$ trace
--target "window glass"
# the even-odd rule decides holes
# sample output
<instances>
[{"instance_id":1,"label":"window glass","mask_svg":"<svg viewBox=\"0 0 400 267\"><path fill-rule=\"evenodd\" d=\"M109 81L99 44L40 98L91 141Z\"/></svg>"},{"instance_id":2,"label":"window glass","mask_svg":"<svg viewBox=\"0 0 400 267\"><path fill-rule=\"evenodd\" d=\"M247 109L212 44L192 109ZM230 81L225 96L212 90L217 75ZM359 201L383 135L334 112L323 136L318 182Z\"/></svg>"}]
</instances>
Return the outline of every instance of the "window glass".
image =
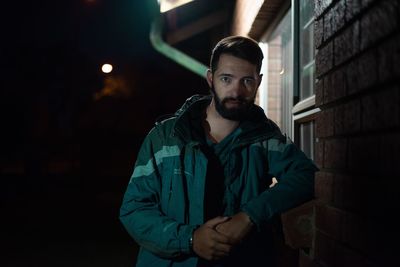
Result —
<instances>
[{"instance_id":1,"label":"window glass","mask_svg":"<svg viewBox=\"0 0 400 267\"><path fill-rule=\"evenodd\" d=\"M314 5L314 1L302 0L300 2L300 19L299 17L300 39L299 45L300 53L300 100L304 99L313 95L314 93L315 66L314 61L315 56L314 41L314 19L313 15Z\"/></svg>"},{"instance_id":2,"label":"window glass","mask_svg":"<svg viewBox=\"0 0 400 267\"><path fill-rule=\"evenodd\" d=\"M293 57L292 48L291 23L290 9L284 16L277 26L266 41L264 48L266 58L264 71L264 81L260 88L263 92L259 95L266 99L260 101L268 117L274 121L281 129L285 133L290 133L291 118L290 95L293 87L292 83L293 79L292 62Z\"/></svg>"},{"instance_id":3,"label":"window glass","mask_svg":"<svg viewBox=\"0 0 400 267\"><path fill-rule=\"evenodd\" d=\"M299 145L301 149L309 158L314 159L314 127L314 121L308 121L310 122L301 123L299 126Z\"/></svg>"}]
</instances>

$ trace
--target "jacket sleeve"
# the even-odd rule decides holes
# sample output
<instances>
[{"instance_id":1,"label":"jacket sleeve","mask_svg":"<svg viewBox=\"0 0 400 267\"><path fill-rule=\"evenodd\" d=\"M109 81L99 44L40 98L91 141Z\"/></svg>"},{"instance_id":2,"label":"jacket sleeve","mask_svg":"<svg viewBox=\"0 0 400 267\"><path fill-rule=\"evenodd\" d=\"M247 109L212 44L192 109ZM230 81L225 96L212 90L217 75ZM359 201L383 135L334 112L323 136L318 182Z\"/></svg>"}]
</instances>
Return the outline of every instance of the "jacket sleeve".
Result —
<instances>
[{"instance_id":1,"label":"jacket sleeve","mask_svg":"<svg viewBox=\"0 0 400 267\"><path fill-rule=\"evenodd\" d=\"M160 139L154 128L145 139L140 149L133 173L124 196L120 212L120 220L128 232L140 246L163 258L170 258L179 256L190 253L189 240L195 227L190 225L182 224L168 217L161 211L160 204L162 181L162 175L159 168L160 160L157 156L156 148L159 147Z\"/></svg>"},{"instance_id":2,"label":"jacket sleeve","mask_svg":"<svg viewBox=\"0 0 400 267\"><path fill-rule=\"evenodd\" d=\"M275 215L297 206L313 198L314 196L314 180L315 172L319 170L310 159L288 139L284 142L277 139L270 139L267 143L267 152L269 175L276 178L278 182L272 187L267 189L258 196L247 203L241 209L247 213L258 228L270 219Z\"/></svg>"}]
</instances>

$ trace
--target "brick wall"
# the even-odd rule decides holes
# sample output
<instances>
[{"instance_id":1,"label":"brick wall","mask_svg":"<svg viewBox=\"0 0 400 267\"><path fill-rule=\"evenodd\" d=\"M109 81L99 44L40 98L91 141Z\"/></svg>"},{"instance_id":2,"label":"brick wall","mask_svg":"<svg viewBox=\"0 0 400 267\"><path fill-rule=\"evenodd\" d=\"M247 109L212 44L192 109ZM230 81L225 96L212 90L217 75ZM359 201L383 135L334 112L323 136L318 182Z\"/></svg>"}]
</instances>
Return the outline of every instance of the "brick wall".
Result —
<instances>
[{"instance_id":1,"label":"brick wall","mask_svg":"<svg viewBox=\"0 0 400 267\"><path fill-rule=\"evenodd\" d=\"M400 225L395 218L399 214L400 194L399 180L400 168L400 92L399 87L400 65L400 5L398 0L316 0L315 14L316 74L316 104L321 110L316 120L316 162L321 170L317 175L315 185L317 204L315 211L315 232L312 261L305 255L300 255L300 266L391 266L398 265L399 231Z\"/></svg>"}]
</instances>

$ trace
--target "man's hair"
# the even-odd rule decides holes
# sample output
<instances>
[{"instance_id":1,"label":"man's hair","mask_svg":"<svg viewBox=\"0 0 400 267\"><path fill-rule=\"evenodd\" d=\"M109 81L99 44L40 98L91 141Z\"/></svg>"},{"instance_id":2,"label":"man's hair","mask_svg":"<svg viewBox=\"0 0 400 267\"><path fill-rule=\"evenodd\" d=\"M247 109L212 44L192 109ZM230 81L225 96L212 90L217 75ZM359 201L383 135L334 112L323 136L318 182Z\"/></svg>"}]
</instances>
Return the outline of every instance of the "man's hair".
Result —
<instances>
[{"instance_id":1,"label":"man's hair","mask_svg":"<svg viewBox=\"0 0 400 267\"><path fill-rule=\"evenodd\" d=\"M212 52L210 62L210 67L212 74L216 71L221 54L228 54L240 58L249 62L257 66L257 71L260 72L263 58L263 54L261 49L256 41L250 38L242 36L231 36L224 38L217 43Z\"/></svg>"}]
</instances>

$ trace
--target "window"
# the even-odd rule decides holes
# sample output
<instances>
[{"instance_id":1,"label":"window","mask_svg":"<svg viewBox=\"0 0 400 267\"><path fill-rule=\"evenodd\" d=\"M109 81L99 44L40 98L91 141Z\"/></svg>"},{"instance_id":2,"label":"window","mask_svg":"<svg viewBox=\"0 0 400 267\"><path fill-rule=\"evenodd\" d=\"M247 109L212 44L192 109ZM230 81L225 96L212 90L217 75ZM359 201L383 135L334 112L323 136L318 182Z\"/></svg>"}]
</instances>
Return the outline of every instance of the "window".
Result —
<instances>
[{"instance_id":1,"label":"window","mask_svg":"<svg viewBox=\"0 0 400 267\"><path fill-rule=\"evenodd\" d=\"M291 26L291 18L290 11L287 11L276 27L266 39L266 41L260 44L264 53L264 59L262 72L263 74L263 81L260 87L260 93L259 97L260 101L260 105L264 108L266 115L278 125L284 133L289 133L291 130L291 120L290 116L291 104L291 94L293 83L292 45Z\"/></svg>"},{"instance_id":2,"label":"window","mask_svg":"<svg viewBox=\"0 0 400 267\"><path fill-rule=\"evenodd\" d=\"M260 86L258 99L260 106L264 108L266 115L278 124L282 131L288 135L310 158L314 160L315 126L315 116L319 109L315 107L315 65L314 60L315 56L314 39L314 1L300 0L285 1L280 13L270 25L260 42L265 57L262 68L263 80Z\"/></svg>"},{"instance_id":3,"label":"window","mask_svg":"<svg viewBox=\"0 0 400 267\"><path fill-rule=\"evenodd\" d=\"M293 135L295 143L303 150L308 157L314 160L315 138L315 116L319 109L315 108L315 67L314 28L314 1L301 0L299 1L292 1L294 12L294 27L298 30L293 33L295 36L294 48L299 56L294 58L295 64L299 68L295 70L298 71L297 77L299 77L298 81L294 88L295 92L294 94L298 96L298 101L292 109L293 119L293 127L294 131Z\"/></svg>"},{"instance_id":4,"label":"window","mask_svg":"<svg viewBox=\"0 0 400 267\"><path fill-rule=\"evenodd\" d=\"M313 15L314 5L314 1L308 1L302 0L300 3L299 29L300 28L299 34L300 40L299 44L300 52L300 100L302 100L313 95L314 95L314 79L315 67L314 60L315 56L314 41L314 20Z\"/></svg>"}]
</instances>

